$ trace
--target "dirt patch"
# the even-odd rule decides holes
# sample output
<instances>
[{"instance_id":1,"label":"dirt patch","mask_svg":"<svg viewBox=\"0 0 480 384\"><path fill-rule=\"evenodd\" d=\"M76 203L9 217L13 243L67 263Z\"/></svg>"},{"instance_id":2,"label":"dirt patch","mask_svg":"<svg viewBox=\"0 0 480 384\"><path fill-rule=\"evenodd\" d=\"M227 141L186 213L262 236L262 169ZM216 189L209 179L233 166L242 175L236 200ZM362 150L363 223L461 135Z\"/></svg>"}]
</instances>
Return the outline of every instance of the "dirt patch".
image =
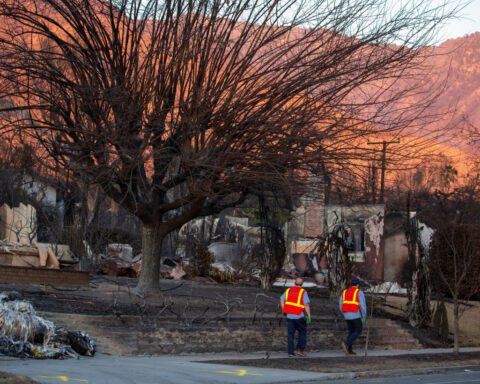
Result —
<instances>
[{"instance_id":1,"label":"dirt patch","mask_svg":"<svg viewBox=\"0 0 480 384\"><path fill-rule=\"evenodd\" d=\"M289 369L327 373L358 372L378 371L400 369L436 368L441 367L468 366L480 366L480 352L471 352L458 355L448 354L414 354L384 357L369 357L365 360L364 356L319 358L300 358L288 359L284 358L276 359L238 360L230 360L208 361L205 363L211 363L233 365L251 366L265 368Z\"/></svg>"},{"instance_id":2,"label":"dirt patch","mask_svg":"<svg viewBox=\"0 0 480 384\"><path fill-rule=\"evenodd\" d=\"M39 384L39 382L33 380L27 377L8 373L4 372L0 372L0 384Z\"/></svg>"}]
</instances>

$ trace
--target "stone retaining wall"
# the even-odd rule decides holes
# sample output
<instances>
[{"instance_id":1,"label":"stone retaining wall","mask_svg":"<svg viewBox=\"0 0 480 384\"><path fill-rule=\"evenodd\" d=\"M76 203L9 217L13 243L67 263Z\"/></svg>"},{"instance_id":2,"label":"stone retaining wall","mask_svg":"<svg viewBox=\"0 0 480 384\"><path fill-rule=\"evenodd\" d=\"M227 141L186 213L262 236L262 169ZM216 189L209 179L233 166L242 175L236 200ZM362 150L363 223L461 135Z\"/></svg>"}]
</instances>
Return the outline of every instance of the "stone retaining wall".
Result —
<instances>
[{"instance_id":1,"label":"stone retaining wall","mask_svg":"<svg viewBox=\"0 0 480 384\"><path fill-rule=\"evenodd\" d=\"M42 314L58 326L64 326L70 329L80 329L89 333L99 346L99 351L116 355L150 355L192 353L204 353L236 351L241 352L268 351L284 351L286 347L286 327L284 319L267 319L262 322L252 323L252 319L242 318L233 319L229 322L220 322L205 325L201 327L197 325L188 326L182 325L172 319L155 320L136 316L94 316L53 313ZM369 348L393 348L399 343L398 348L415 348L420 346L413 337L399 325L389 320L381 319L373 319L370 333ZM320 318L313 321L308 330L308 351L315 351L340 348L340 342L346 335L345 323L332 318ZM363 348L367 332L365 331L358 341L358 348Z\"/></svg>"}]
</instances>

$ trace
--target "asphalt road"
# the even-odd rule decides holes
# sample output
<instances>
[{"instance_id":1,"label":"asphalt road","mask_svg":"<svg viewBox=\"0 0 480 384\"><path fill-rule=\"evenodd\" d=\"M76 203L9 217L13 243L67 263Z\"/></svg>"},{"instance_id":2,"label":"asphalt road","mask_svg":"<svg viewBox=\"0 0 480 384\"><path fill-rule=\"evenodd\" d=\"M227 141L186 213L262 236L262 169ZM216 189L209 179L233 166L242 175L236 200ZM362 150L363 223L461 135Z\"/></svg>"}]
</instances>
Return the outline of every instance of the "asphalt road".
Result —
<instances>
[{"instance_id":1,"label":"asphalt road","mask_svg":"<svg viewBox=\"0 0 480 384\"><path fill-rule=\"evenodd\" d=\"M187 357L117 357L104 355L93 358L82 358L78 360L24 360L9 358L0 358L0 371L4 371L28 376L42 383L58 383L67 382L71 383L108 384L145 384L160 383L164 384L217 383L248 383L257 384L314 382L319 383L327 382L332 383L333 374L275 369L271 369L213 364L207 364L197 361L192 361ZM400 383L421 384L480 383L480 371L463 371L447 374L432 374L426 375L371 379L339 380L335 384L343 383L368 384L373 383L396 384Z\"/></svg>"},{"instance_id":2,"label":"asphalt road","mask_svg":"<svg viewBox=\"0 0 480 384\"><path fill-rule=\"evenodd\" d=\"M326 376L319 373L257 368L193 362L183 357L128 357L98 356L94 358L82 358L78 360L36 360L0 359L0 371L4 371L28 376L42 383L56 383L67 382L72 383L117 384L148 384L157 383L166 384L223 383L227 384L234 383L262 384L271 383L286 383L299 380L304 381L320 380Z\"/></svg>"},{"instance_id":3,"label":"asphalt road","mask_svg":"<svg viewBox=\"0 0 480 384\"><path fill-rule=\"evenodd\" d=\"M325 381L312 382L308 384L320 383L341 384L409 384L459 384L466 383L464 384L480 383L480 371L464 371L460 372L453 372L445 374L429 374L410 376L403 376L386 378L364 379L345 380Z\"/></svg>"}]
</instances>

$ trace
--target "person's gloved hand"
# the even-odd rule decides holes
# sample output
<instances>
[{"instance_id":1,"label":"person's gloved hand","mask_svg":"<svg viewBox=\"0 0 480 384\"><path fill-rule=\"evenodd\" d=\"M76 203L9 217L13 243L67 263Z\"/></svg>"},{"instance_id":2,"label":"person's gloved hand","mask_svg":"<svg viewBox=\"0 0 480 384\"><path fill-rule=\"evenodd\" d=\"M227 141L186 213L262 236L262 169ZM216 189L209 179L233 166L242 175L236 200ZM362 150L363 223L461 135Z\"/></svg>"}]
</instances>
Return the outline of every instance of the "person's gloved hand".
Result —
<instances>
[{"instance_id":1,"label":"person's gloved hand","mask_svg":"<svg viewBox=\"0 0 480 384\"><path fill-rule=\"evenodd\" d=\"M310 324L311 322L311 316L307 316L306 321L307 324Z\"/></svg>"},{"instance_id":2,"label":"person's gloved hand","mask_svg":"<svg viewBox=\"0 0 480 384\"><path fill-rule=\"evenodd\" d=\"M362 318L362 324L365 324L366 322L366 318Z\"/></svg>"}]
</instances>

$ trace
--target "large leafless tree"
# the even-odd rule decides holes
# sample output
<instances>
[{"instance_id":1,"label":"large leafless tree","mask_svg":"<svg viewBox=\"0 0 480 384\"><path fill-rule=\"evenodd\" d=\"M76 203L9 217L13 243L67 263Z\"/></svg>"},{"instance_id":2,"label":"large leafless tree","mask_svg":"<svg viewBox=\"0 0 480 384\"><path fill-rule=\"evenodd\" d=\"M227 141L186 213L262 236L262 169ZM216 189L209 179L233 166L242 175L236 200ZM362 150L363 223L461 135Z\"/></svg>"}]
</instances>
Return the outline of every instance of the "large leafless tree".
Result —
<instances>
[{"instance_id":1,"label":"large leafless tree","mask_svg":"<svg viewBox=\"0 0 480 384\"><path fill-rule=\"evenodd\" d=\"M459 354L460 332L459 320L462 314L461 307L462 301L467 301L474 295L480 293L480 226L476 225L456 225L454 224L449 227L441 228L435 235L432 242L431 261L432 259L432 270L435 274L436 278L433 283L437 289L441 289L452 297L453 303L453 317L454 353Z\"/></svg>"},{"instance_id":2,"label":"large leafless tree","mask_svg":"<svg viewBox=\"0 0 480 384\"><path fill-rule=\"evenodd\" d=\"M480 178L478 173L468 178L463 185L445 193L437 191L434 197L436 226L436 231L432 239L432 244L430 252L430 267L433 273L431 277L434 288L441 291L451 297L453 302L453 319L454 353L459 354L460 329L459 321L462 314L461 305L464 301L468 301L472 296L480 293L480 188L479 184Z\"/></svg>"},{"instance_id":3,"label":"large leafless tree","mask_svg":"<svg viewBox=\"0 0 480 384\"><path fill-rule=\"evenodd\" d=\"M432 6L423 1L409 0L397 5L388 0L334 0L330 1L286 0L0 0L0 62L3 129L8 138L36 143L42 150L45 165L82 175L99 184L107 195L136 215L143 224L143 264L138 289L144 292L158 289L161 243L167 234L197 216L212 214L242 201L248 193L268 189L299 189L312 167L326 169L332 164L346 163L362 156L358 148L359 138L380 130L399 130L412 116L406 111L391 113L386 106L406 95L406 88L394 92L396 81L414 66L417 71L439 24L451 15L452 7Z\"/></svg>"}]
</instances>

